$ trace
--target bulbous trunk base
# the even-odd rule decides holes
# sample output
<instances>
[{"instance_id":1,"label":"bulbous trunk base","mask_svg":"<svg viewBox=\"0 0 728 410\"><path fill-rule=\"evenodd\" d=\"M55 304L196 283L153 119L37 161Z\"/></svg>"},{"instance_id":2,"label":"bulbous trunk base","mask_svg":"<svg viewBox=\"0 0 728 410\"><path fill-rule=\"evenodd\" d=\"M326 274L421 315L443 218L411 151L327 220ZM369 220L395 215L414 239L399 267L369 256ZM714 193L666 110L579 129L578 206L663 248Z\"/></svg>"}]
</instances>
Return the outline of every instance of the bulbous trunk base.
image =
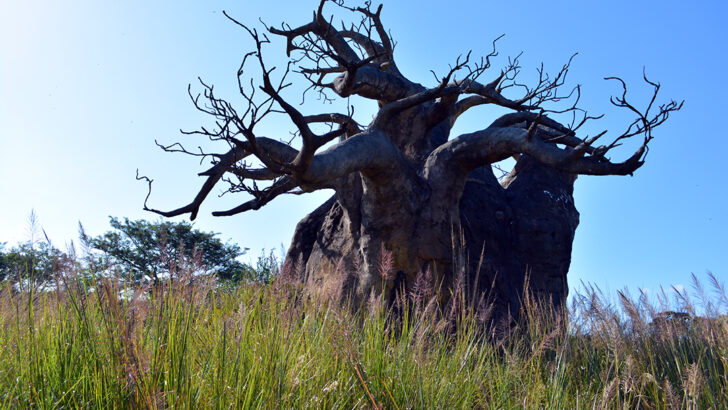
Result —
<instances>
[{"instance_id":1,"label":"bulbous trunk base","mask_svg":"<svg viewBox=\"0 0 728 410\"><path fill-rule=\"evenodd\" d=\"M488 166L471 173L459 204L460 225L458 243L449 260L436 260L436 265L448 269L442 275L441 293L449 295L448 287L461 286L466 298L487 298L493 305L494 318L517 314L526 280L529 288L536 296L551 300L555 306L562 305L568 294L567 275L571 259L572 244L579 217L572 196L576 176L549 168L526 156L522 156L511 174L500 184ZM354 224L337 197L333 196L298 224L286 258L287 275L305 286L312 293L337 300L361 303L371 296L357 293L361 265L359 227ZM392 279L394 289L403 288L410 293L416 292L419 285L412 277L404 277L400 274Z\"/></svg>"}]
</instances>

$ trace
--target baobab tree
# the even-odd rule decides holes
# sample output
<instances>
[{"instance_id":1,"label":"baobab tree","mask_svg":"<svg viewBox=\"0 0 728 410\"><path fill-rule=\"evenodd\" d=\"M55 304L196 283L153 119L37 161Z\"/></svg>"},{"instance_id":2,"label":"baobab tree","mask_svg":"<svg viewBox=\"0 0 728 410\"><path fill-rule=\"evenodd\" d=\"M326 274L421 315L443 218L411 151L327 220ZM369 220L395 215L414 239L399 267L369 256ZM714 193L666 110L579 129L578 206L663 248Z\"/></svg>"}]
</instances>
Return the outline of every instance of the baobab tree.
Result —
<instances>
[{"instance_id":1,"label":"baobab tree","mask_svg":"<svg viewBox=\"0 0 728 410\"><path fill-rule=\"evenodd\" d=\"M321 0L310 21L300 26L265 26L260 31L225 15L251 37L255 47L243 56L238 75L239 92L244 106L243 111L215 94L212 86L201 81L202 94L189 93L197 109L215 118L215 125L187 133L208 138L226 149L221 152L193 152L176 143L162 149L210 158L213 166L198 175L207 178L191 203L171 211L143 208L167 217L188 214L194 220L204 200L219 182L227 183L227 191L250 195L237 207L212 214L226 216L257 210L283 194L333 189L335 194L298 224L286 258L286 274L313 291L364 303L373 293L391 301L400 289L412 294L457 288L472 296L487 295L499 313L516 310L527 276L531 290L559 305L568 293L567 279L573 240L579 217L572 195L576 175L630 175L643 165L655 129L683 104L673 101L660 105L655 102L660 85L643 77L654 92L641 110L628 99L626 83L619 78L609 78L621 87L619 95L610 102L635 114L621 135L580 135L581 126L595 118L579 107L580 87L564 87L571 60L551 76L541 67L533 84L519 83L520 60L511 57L499 71L490 68L497 54L494 40L491 52L479 59L465 53L428 86L411 81L394 59L395 43L381 20L382 5L374 9L369 1L356 8L339 0ZM304 113L290 102L285 90L292 74L308 85L307 91L328 99L356 97L377 102L378 111L367 125L355 121L352 109L330 113ZM511 110L482 129L460 135L451 135L451 128L465 111L481 105L499 106ZM257 134L259 124L273 116L288 119L296 128L295 140L286 142ZM278 36L285 40L288 63L275 69L267 64L264 54ZM618 162L609 158L612 149L628 141L636 141L634 154ZM517 160L511 172L499 181L491 165L511 157ZM354 23L335 25L328 9L354 15ZM570 113L571 123L561 124L552 117Z\"/></svg>"}]
</instances>

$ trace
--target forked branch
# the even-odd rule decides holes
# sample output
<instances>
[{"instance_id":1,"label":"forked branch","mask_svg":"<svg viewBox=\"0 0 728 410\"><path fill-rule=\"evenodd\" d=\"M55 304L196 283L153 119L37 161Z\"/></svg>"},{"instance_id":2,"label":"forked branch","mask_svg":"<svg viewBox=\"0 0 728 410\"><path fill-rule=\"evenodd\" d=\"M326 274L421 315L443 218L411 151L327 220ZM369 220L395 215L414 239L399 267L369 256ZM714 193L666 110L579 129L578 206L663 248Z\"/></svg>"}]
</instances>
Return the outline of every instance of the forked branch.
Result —
<instances>
[{"instance_id":1,"label":"forked branch","mask_svg":"<svg viewBox=\"0 0 728 410\"><path fill-rule=\"evenodd\" d=\"M311 22L297 27L282 24L280 28L268 27L261 33L224 13L227 18L245 30L255 43L253 49L242 57L237 78L243 108L239 110L231 103L217 96L213 87L200 79L201 94L188 93L195 107L213 119L213 125L182 134L199 135L226 146L222 152L190 151L180 144L158 145L165 150L211 160L212 166L199 174L206 179L192 202L170 212L147 207L152 179L137 176L148 183L149 190L143 209L165 216L174 216L189 213L195 219L204 200L220 180L230 184L225 192L249 194L253 198L232 209L213 213L218 216L234 214L260 208L280 195L329 188L345 191L350 174L357 173L368 183L381 184L384 190L406 192L404 183L420 184L423 178L448 187L456 198L470 170L514 155L527 154L547 165L572 173L602 175L629 175L644 163L654 128L664 123L672 112L680 109L683 103L674 101L658 106L654 105L661 85L642 76L654 91L645 109L641 110L628 100L626 82L616 77L606 78L621 83L622 93L610 101L617 107L626 109L637 116L624 132L605 145L596 145L607 131L581 137L576 135L585 123L598 118L578 107L581 95L581 87L564 88L574 54L554 75L547 74L542 64L537 70L538 78L533 86L518 82L520 70L519 56L510 59L498 75L486 82L480 82L497 55L496 38L489 53L480 59L474 58L470 52L457 58L444 75L435 75L436 85L430 88L414 83L401 74L394 61L394 42L381 21L382 6L373 8L369 0L361 7L349 7L341 0L321 0ZM343 98L355 95L378 101L380 109L369 126L361 126L353 118L353 108L346 113L305 114L283 97L291 71L301 73L310 83L309 89L318 90L327 100L326 91L332 91ZM493 104L515 111L500 118L486 129L447 140L449 131L459 116L470 109L483 104ZM295 126L294 141L281 142L256 135L260 122L274 115L282 115ZM270 41L267 34L285 37L289 62L279 70L266 64L262 53ZM337 30L323 11L328 2L361 18L358 22ZM642 135L640 145L630 157L621 162L612 162L606 155L627 140ZM572 114L571 124L564 126L549 116ZM407 138L390 134L409 125ZM426 158L424 171L409 160ZM392 178L393 173L405 173L405 178ZM390 127L394 116L399 116L396 127ZM421 144L412 138L430 139Z\"/></svg>"},{"instance_id":2,"label":"forked branch","mask_svg":"<svg viewBox=\"0 0 728 410\"><path fill-rule=\"evenodd\" d=\"M311 83L310 87L318 90L328 100L324 90L331 90L341 97L356 95L387 102L401 98L412 93L417 87L399 72L393 59L393 44L381 21L381 7L372 12L370 2L363 8L354 8L346 6L343 1L329 1L333 4L361 15L362 19L359 24L340 31L335 28L330 20L324 16L323 9L328 0L323 0L314 14L313 21L293 29L285 24L281 28L267 27L269 32L286 38L288 56L298 53L295 62L307 61L311 66L301 67L299 72ZM324 78L331 74L337 75L336 79L328 81ZM364 55L358 54L352 46L365 50ZM373 39L373 30L379 37L379 42ZM352 40L351 45L346 39Z\"/></svg>"},{"instance_id":3,"label":"forked branch","mask_svg":"<svg viewBox=\"0 0 728 410\"><path fill-rule=\"evenodd\" d=\"M649 142L653 139L652 131L656 127L664 123L672 112L680 110L683 104L673 100L660 106L657 113L651 113L660 88L659 84L649 81L645 75L644 80L653 87L653 93L646 107L642 112L627 100L626 84L620 79L612 77L623 85L622 96L612 98L612 102L615 106L627 109L638 116L624 133L616 137L611 144L600 146L593 145L597 140L606 134L606 131L582 138L576 137L574 129L568 128L551 119L542 112L537 113L525 111L504 115L484 130L459 136L436 149L428 159L426 167L433 169L451 169L447 174L431 173L435 177L463 180L471 170L483 165L493 163L517 154L526 154L551 167L575 174L602 175L630 175L644 164ZM624 161L614 163L604 155L620 142L640 134L644 138L634 153Z\"/></svg>"}]
</instances>

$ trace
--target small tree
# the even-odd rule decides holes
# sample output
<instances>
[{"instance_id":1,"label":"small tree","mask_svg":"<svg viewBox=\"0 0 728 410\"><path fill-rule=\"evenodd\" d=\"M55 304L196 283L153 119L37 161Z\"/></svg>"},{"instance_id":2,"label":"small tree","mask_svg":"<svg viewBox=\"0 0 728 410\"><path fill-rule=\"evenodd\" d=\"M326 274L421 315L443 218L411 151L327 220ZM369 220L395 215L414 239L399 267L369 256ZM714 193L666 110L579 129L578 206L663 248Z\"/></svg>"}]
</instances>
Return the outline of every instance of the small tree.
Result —
<instances>
[{"instance_id":1,"label":"small tree","mask_svg":"<svg viewBox=\"0 0 728 410\"><path fill-rule=\"evenodd\" d=\"M35 283L40 283L49 281L55 278L56 275L73 266L74 262L72 257L56 248L49 242L42 242L34 243L29 241L18 245L3 253L0 246L0 281L9 280L14 282L20 280L28 280Z\"/></svg>"},{"instance_id":2,"label":"small tree","mask_svg":"<svg viewBox=\"0 0 728 410\"><path fill-rule=\"evenodd\" d=\"M90 240L92 247L105 253L110 259L111 264L120 266L137 281L148 274L157 282L162 272L168 272L184 260L192 260L206 271L213 273L220 279L236 281L247 279L254 279L254 273L251 267L235 259L248 251L233 244L223 243L214 233L198 231L189 222L173 222L163 221L151 222L144 220L131 221L125 217L123 221L110 216L110 225L114 229Z\"/></svg>"}]
</instances>

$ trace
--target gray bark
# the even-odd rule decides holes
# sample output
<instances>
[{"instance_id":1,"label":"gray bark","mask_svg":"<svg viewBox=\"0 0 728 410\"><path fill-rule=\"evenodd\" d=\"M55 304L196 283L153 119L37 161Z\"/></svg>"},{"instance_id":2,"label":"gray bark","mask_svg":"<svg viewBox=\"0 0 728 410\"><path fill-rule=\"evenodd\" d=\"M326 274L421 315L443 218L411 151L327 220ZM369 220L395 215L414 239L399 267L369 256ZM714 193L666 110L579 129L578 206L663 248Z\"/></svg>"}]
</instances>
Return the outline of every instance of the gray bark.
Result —
<instances>
[{"instance_id":1,"label":"gray bark","mask_svg":"<svg viewBox=\"0 0 728 410\"><path fill-rule=\"evenodd\" d=\"M418 274L428 269L443 269L442 274L431 276L442 280L442 290L455 286L457 272L453 270L457 258L464 274L465 294L476 304L483 294L495 305L494 317L517 313L527 275L532 292L560 306L568 294L567 275L570 263L572 243L579 218L572 196L575 176L544 166L528 156L522 156L511 175L500 184L489 167L478 168L469 174L458 208L459 219L452 226L453 230L462 229L461 249L453 249L452 232L434 227L431 221L421 219L421 215L413 214L401 226L414 225L411 236L405 240L410 248L404 253L388 238L370 232L368 242L388 243L399 255L415 253L415 263L398 264L391 280L371 276L380 274L376 271L367 273L357 260L361 258L362 238L336 194L298 224L286 258L286 263L292 275L314 293L343 301L366 301L371 291L377 292L376 285L387 292L402 287L412 295Z\"/></svg>"}]
</instances>

